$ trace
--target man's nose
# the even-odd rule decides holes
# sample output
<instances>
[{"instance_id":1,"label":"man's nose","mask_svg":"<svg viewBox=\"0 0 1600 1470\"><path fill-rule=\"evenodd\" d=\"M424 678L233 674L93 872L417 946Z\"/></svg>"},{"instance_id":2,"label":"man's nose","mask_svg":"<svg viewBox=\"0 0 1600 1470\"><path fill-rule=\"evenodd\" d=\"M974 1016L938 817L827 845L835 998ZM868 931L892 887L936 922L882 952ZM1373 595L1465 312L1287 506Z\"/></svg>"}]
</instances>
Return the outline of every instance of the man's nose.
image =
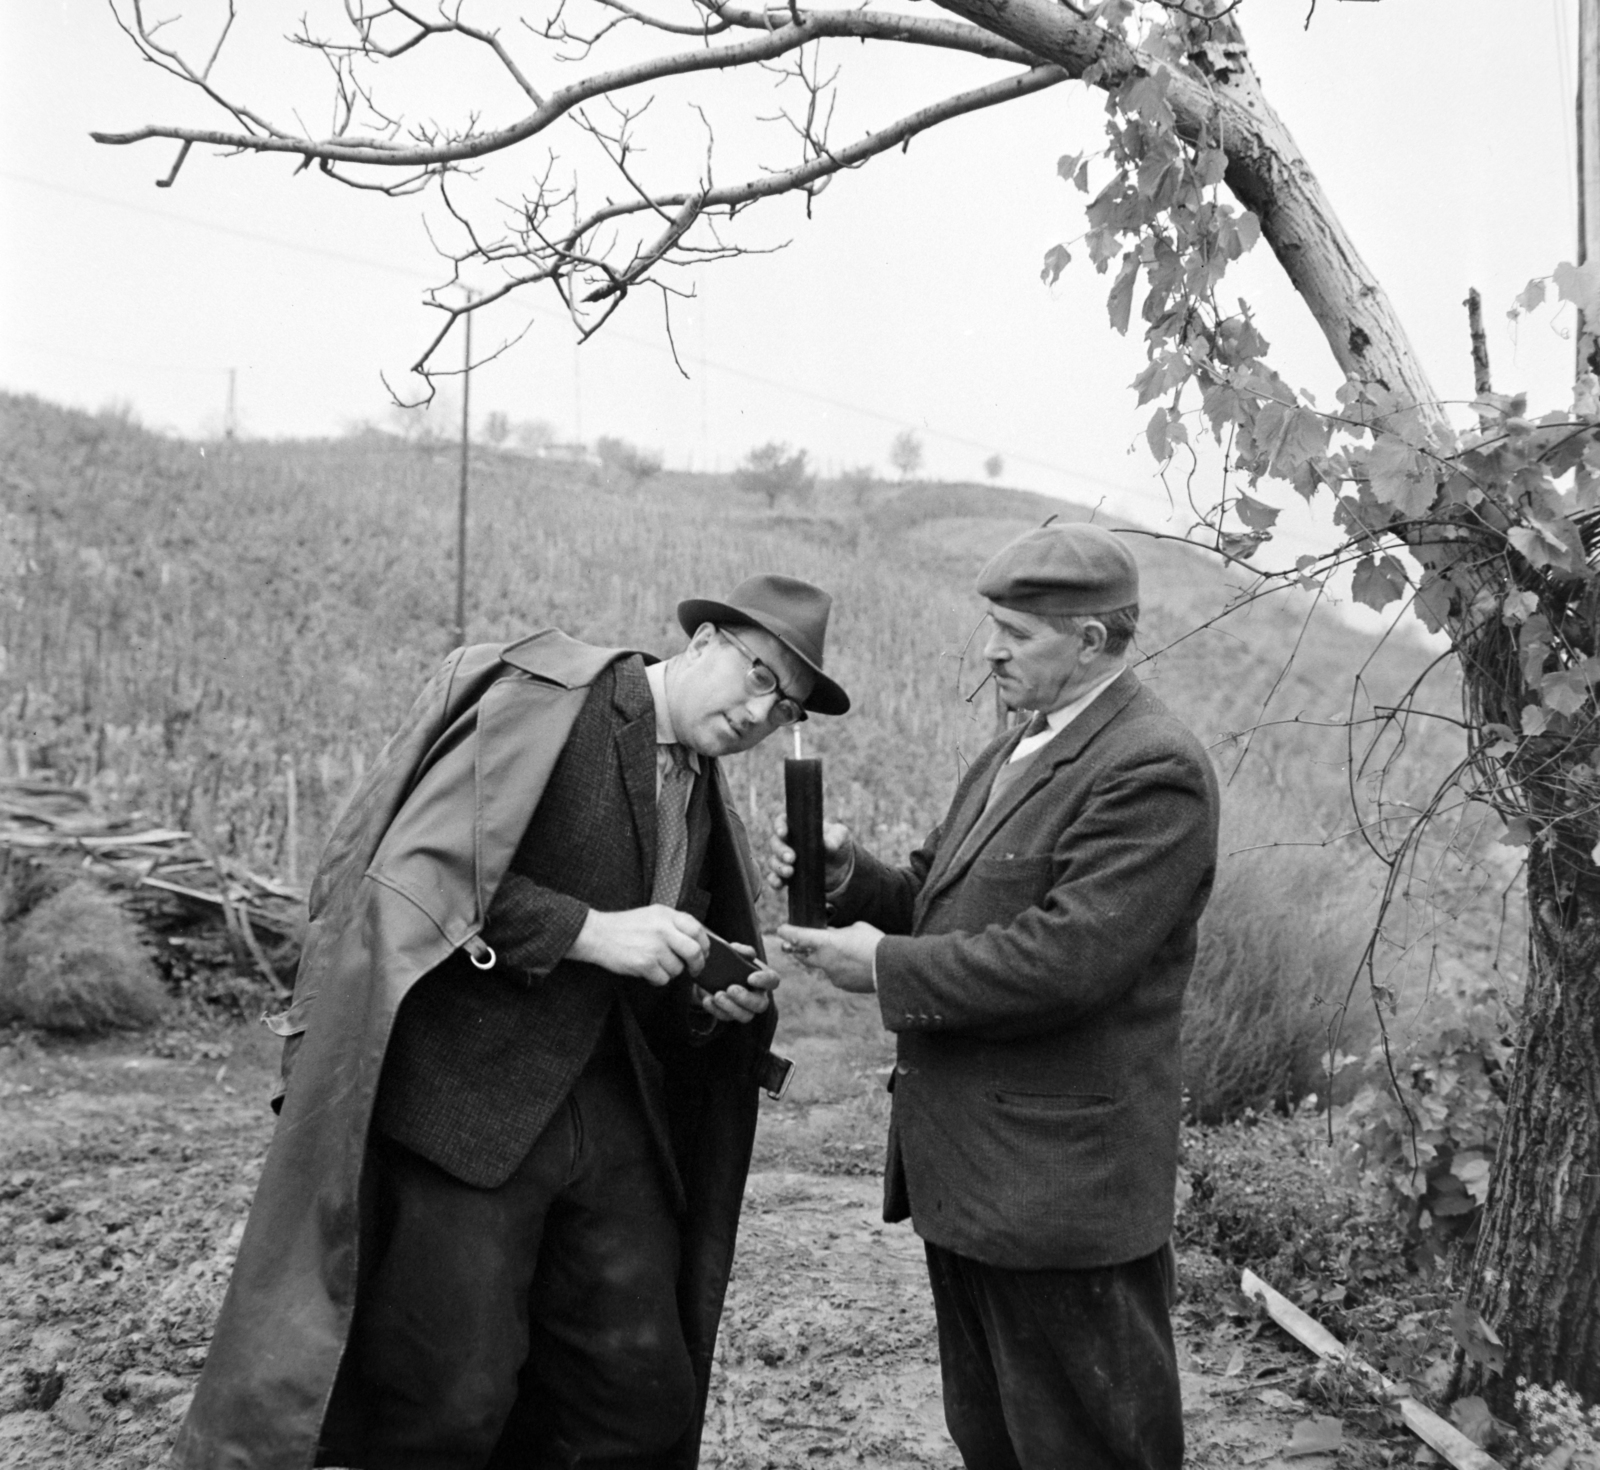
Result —
<instances>
[{"instance_id":1,"label":"man's nose","mask_svg":"<svg viewBox=\"0 0 1600 1470\"><path fill-rule=\"evenodd\" d=\"M781 695L775 690L763 694L749 694L743 702L743 706L749 715L751 724L762 724L767 722Z\"/></svg>"},{"instance_id":2,"label":"man's nose","mask_svg":"<svg viewBox=\"0 0 1600 1470\"><path fill-rule=\"evenodd\" d=\"M991 662L1000 662L1009 657L1008 651L1004 648L998 633L992 631L986 640L982 653L985 660Z\"/></svg>"}]
</instances>

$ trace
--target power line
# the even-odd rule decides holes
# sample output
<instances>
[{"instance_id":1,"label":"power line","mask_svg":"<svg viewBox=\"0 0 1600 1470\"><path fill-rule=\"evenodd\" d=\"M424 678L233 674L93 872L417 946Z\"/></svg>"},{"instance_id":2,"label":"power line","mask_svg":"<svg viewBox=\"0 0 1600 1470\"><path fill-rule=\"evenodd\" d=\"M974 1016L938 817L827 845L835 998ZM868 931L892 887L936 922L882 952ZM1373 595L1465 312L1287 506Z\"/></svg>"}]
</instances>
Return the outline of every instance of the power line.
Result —
<instances>
[{"instance_id":1,"label":"power line","mask_svg":"<svg viewBox=\"0 0 1600 1470\"><path fill-rule=\"evenodd\" d=\"M1165 503L1165 497L1150 487L1112 482L988 441L982 441L933 427L919 421L701 356L699 361L702 368L878 422L923 432L933 439L970 449L1000 453L1008 460L1061 477L1090 489ZM0 168L1 178L58 194L284 250L396 275L421 283L437 284L420 270L372 258L329 249L132 202ZM667 358L674 354L658 340L638 336L610 324L604 329L611 338ZM523 300L520 308L536 317L571 324L568 316ZM194 369L123 362L119 365L169 372L215 372L227 369ZM60 355L75 355L107 363L117 363L118 359L71 353L59 348L48 348Z\"/></svg>"},{"instance_id":2,"label":"power line","mask_svg":"<svg viewBox=\"0 0 1600 1470\"><path fill-rule=\"evenodd\" d=\"M140 204L1 169L0 178L71 197L211 232L291 251L402 276L419 282L426 279L421 271L388 262L341 252L177 213L169 210Z\"/></svg>"}]
</instances>

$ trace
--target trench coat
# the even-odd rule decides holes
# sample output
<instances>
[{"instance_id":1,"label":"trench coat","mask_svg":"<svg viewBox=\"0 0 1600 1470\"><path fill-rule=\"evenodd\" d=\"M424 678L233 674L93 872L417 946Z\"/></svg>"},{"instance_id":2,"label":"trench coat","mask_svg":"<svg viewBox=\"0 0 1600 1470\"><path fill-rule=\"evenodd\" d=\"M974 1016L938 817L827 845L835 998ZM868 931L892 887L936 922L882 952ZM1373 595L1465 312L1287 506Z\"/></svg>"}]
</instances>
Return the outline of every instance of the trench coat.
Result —
<instances>
[{"instance_id":1,"label":"trench coat","mask_svg":"<svg viewBox=\"0 0 1600 1470\"><path fill-rule=\"evenodd\" d=\"M386 1047L398 1007L412 985L460 948L475 947L493 898L594 678L629 650L592 647L551 629L508 646L458 648L429 682L355 794L327 846L310 894L310 922L291 1007L268 1023L287 1040L281 1111L196 1394L173 1451L173 1470L306 1470L315 1463L361 1465L359 1444L338 1444L342 1364L360 1276L368 1130ZM747 1026L726 1026L673 1099L675 1116L688 1120L677 1161L688 1201L678 1293L685 1335L697 1376L700 1409L661 1470L695 1466L712 1356L726 1285L776 1011L771 1008ZM744 921L724 936L761 947L752 901L757 877L742 828L730 806Z\"/></svg>"}]
</instances>

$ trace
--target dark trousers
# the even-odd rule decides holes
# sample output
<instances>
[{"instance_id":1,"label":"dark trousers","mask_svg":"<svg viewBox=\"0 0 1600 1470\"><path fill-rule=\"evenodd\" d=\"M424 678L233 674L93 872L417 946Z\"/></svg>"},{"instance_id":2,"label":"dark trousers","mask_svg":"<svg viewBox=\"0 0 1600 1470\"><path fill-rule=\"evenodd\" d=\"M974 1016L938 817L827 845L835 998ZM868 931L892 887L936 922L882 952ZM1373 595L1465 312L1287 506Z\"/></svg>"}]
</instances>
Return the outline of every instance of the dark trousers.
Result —
<instances>
[{"instance_id":1,"label":"dark trousers","mask_svg":"<svg viewBox=\"0 0 1600 1470\"><path fill-rule=\"evenodd\" d=\"M993 1267L929 1244L926 1251L937 1319L946 1423L968 1470L1180 1470L1183 1456L1182 1408L1169 1308L1174 1277L1170 1248L1126 1264L1090 1270L1011 1270Z\"/></svg>"},{"instance_id":2,"label":"dark trousers","mask_svg":"<svg viewBox=\"0 0 1600 1470\"><path fill-rule=\"evenodd\" d=\"M693 1417L697 1391L675 1299L680 1246L679 1226L628 1062L618 1055L592 1060L568 1099L507 1183L495 1189L473 1189L392 1141L377 1142L376 1263L360 1294L350 1347L364 1414L367 1470L540 1470L545 1467L645 1465L680 1436Z\"/></svg>"}]
</instances>

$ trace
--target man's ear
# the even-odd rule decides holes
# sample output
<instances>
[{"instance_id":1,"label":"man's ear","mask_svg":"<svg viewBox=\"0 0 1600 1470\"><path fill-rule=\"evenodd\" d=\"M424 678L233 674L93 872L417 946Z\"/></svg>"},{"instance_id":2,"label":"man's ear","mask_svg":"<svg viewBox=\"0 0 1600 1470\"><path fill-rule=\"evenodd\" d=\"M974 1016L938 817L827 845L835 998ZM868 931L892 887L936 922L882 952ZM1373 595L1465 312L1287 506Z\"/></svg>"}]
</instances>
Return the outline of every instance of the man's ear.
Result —
<instances>
[{"instance_id":1,"label":"man's ear","mask_svg":"<svg viewBox=\"0 0 1600 1470\"><path fill-rule=\"evenodd\" d=\"M702 655L716 636L716 628L713 623L707 622L699 625L692 636L686 650L694 659Z\"/></svg>"},{"instance_id":2,"label":"man's ear","mask_svg":"<svg viewBox=\"0 0 1600 1470\"><path fill-rule=\"evenodd\" d=\"M1103 653L1109 637L1108 631L1103 623L1093 618L1086 618L1080 625L1080 637L1082 650L1091 656L1096 657Z\"/></svg>"}]
</instances>

